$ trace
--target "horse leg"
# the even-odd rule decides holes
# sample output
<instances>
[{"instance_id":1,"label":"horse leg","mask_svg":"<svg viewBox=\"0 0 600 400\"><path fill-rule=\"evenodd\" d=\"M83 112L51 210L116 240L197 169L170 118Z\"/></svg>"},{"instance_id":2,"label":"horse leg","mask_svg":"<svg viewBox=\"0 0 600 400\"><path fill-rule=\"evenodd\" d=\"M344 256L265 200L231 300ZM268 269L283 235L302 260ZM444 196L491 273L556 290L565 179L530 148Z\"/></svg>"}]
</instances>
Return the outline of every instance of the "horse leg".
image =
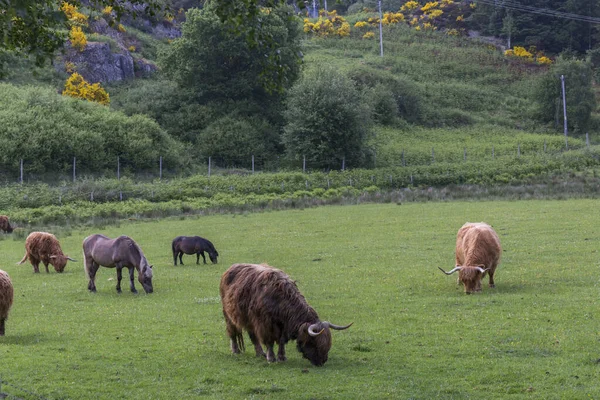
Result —
<instances>
[{"instance_id":1,"label":"horse leg","mask_svg":"<svg viewBox=\"0 0 600 400\"><path fill-rule=\"evenodd\" d=\"M178 252L174 250L173 253L174 266L177 266L177 260Z\"/></svg>"},{"instance_id":2,"label":"horse leg","mask_svg":"<svg viewBox=\"0 0 600 400\"><path fill-rule=\"evenodd\" d=\"M179 255L180 265L184 265L182 259L182 257L184 253L182 252L180 252Z\"/></svg>"},{"instance_id":3,"label":"horse leg","mask_svg":"<svg viewBox=\"0 0 600 400\"><path fill-rule=\"evenodd\" d=\"M204 263L205 264L206 264L206 260L205 255L203 251L202 251L198 254L202 255L202 256Z\"/></svg>"},{"instance_id":4,"label":"horse leg","mask_svg":"<svg viewBox=\"0 0 600 400\"><path fill-rule=\"evenodd\" d=\"M99 264L98 264L91 260L85 260L85 261L89 276L88 290L92 292L96 292L95 280L95 276L99 268Z\"/></svg>"},{"instance_id":5,"label":"horse leg","mask_svg":"<svg viewBox=\"0 0 600 400\"><path fill-rule=\"evenodd\" d=\"M122 273L122 267L117 266L116 268L117 276L117 284L116 289L118 293L122 293L121 287Z\"/></svg>"},{"instance_id":6,"label":"horse leg","mask_svg":"<svg viewBox=\"0 0 600 400\"><path fill-rule=\"evenodd\" d=\"M134 268L132 267L127 267L129 268L130 284L130 288L132 293L136 293L137 295L138 291L135 289L134 282Z\"/></svg>"},{"instance_id":7,"label":"horse leg","mask_svg":"<svg viewBox=\"0 0 600 400\"><path fill-rule=\"evenodd\" d=\"M0 336L4 336L5 334L5 318L0 318Z\"/></svg>"},{"instance_id":8,"label":"horse leg","mask_svg":"<svg viewBox=\"0 0 600 400\"><path fill-rule=\"evenodd\" d=\"M198 252L197 254L196 252L197 258L196 264L198 265L199 263L200 252Z\"/></svg>"}]
</instances>

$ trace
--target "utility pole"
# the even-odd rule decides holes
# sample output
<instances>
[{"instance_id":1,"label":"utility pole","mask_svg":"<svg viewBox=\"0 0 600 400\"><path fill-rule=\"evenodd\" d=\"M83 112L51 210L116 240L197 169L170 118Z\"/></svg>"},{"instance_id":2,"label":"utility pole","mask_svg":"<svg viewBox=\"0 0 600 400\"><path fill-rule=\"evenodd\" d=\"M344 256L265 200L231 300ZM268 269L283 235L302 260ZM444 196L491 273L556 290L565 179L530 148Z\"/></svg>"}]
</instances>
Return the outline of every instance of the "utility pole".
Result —
<instances>
[{"instance_id":1,"label":"utility pole","mask_svg":"<svg viewBox=\"0 0 600 400\"><path fill-rule=\"evenodd\" d=\"M379 29L380 49L380 56L383 57L383 50L382 31L382 15L381 4L381 0L378 0L379 18Z\"/></svg>"},{"instance_id":2,"label":"utility pole","mask_svg":"<svg viewBox=\"0 0 600 400\"><path fill-rule=\"evenodd\" d=\"M564 75L561 75L562 98L563 104L564 127L565 142L566 148L568 151L568 135L567 114L566 100L565 85L565 80Z\"/></svg>"}]
</instances>

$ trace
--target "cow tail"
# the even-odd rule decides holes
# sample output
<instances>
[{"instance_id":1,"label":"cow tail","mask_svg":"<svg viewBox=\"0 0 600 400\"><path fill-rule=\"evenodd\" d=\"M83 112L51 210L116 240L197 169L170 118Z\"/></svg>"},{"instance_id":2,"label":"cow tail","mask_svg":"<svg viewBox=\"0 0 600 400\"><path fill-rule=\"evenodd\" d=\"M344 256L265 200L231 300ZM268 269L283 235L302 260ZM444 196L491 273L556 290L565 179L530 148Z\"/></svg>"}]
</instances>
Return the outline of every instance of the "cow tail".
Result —
<instances>
[{"instance_id":1,"label":"cow tail","mask_svg":"<svg viewBox=\"0 0 600 400\"><path fill-rule=\"evenodd\" d=\"M239 349L243 352L245 351L244 339L243 338L242 332L239 332L235 334L235 336L234 340L235 340L237 344Z\"/></svg>"},{"instance_id":2,"label":"cow tail","mask_svg":"<svg viewBox=\"0 0 600 400\"><path fill-rule=\"evenodd\" d=\"M17 263L17 265L21 265L22 264L26 261L28 257L28 253L26 252L23 258L20 262Z\"/></svg>"}]
</instances>

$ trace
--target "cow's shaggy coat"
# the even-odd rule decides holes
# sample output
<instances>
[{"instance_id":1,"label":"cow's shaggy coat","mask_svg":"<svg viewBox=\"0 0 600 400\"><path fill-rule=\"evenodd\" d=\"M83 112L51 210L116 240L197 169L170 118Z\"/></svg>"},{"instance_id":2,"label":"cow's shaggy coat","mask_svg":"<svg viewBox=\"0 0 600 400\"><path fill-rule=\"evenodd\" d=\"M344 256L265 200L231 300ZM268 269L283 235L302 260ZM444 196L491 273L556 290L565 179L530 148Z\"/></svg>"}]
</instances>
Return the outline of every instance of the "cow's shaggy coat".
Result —
<instances>
[{"instance_id":1,"label":"cow's shaggy coat","mask_svg":"<svg viewBox=\"0 0 600 400\"><path fill-rule=\"evenodd\" d=\"M456 249L456 267L452 270L448 272L442 271L449 274L459 271L458 281L464 285L465 293L470 294L482 291L481 282L487 273L489 276L489 287L495 287L494 278L494 274L499 262L502 251L499 238L491 226L482 222L480 223L467 223L460 228L457 234Z\"/></svg>"},{"instance_id":2,"label":"cow's shaggy coat","mask_svg":"<svg viewBox=\"0 0 600 400\"><path fill-rule=\"evenodd\" d=\"M13 302L14 292L12 283L8 274L4 271L0 269L0 336L5 336L5 321L7 320L9 312Z\"/></svg>"},{"instance_id":3,"label":"cow's shaggy coat","mask_svg":"<svg viewBox=\"0 0 600 400\"><path fill-rule=\"evenodd\" d=\"M57 272L62 273L66 266L68 260L76 261L63 253L58 239L52 234L45 232L32 232L27 238L25 244L26 251L24 257L18 264L23 264L27 259L32 265L35 273L39 273L39 265L41 261L44 265L47 273L49 273L48 264L51 264Z\"/></svg>"},{"instance_id":4,"label":"cow's shaggy coat","mask_svg":"<svg viewBox=\"0 0 600 400\"><path fill-rule=\"evenodd\" d=\"M0 215L0 230L1 230L7 233L12 233L14 227L10 225L9 218L5 215Z\"/></svg>"},{"instance_id":5,"label":"cow's shaggy coat","mask_svg":"<svg viewBox=\"0 0 600 400\"><path fill-rule=\"evenodd\" d=\"M221 276L220 291L228 335L231 340L232 353L238 353L245 348L241 330L246 330L255 348L256 355L266 357L261 344L267 347L266 359L270 362L276 361L273 346L278 343L278 361L286 361L285 344L290 340L296 340L298 349L313 365L322 366L327 360L332 341L330 329L346 329L351 325L340 327L325 321L321 322L315 310L310 307L294 282L282 271L266 265L246 264L234 264Z\"/></svg>"}]
</instances>

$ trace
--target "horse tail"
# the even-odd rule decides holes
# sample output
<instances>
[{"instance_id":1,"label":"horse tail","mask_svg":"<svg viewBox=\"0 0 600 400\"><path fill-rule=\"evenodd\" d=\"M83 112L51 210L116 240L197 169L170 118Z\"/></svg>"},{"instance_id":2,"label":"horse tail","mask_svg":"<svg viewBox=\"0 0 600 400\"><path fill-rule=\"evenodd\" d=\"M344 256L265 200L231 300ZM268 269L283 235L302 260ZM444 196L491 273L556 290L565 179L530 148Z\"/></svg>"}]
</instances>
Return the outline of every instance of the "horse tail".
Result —
<instances>
[{"instance_id":1,"label":"horse tail","mask_svg":"<svg viewBox=\"0 0 600 400\"><path fill-rule=\"evenodd\" d=\"M89 278L87 279L91 279L90 275L89 264L92 264L87 262L87 259L85 249L83 252L84 268L86 275Z\"/></svg>"}]
</instances>

